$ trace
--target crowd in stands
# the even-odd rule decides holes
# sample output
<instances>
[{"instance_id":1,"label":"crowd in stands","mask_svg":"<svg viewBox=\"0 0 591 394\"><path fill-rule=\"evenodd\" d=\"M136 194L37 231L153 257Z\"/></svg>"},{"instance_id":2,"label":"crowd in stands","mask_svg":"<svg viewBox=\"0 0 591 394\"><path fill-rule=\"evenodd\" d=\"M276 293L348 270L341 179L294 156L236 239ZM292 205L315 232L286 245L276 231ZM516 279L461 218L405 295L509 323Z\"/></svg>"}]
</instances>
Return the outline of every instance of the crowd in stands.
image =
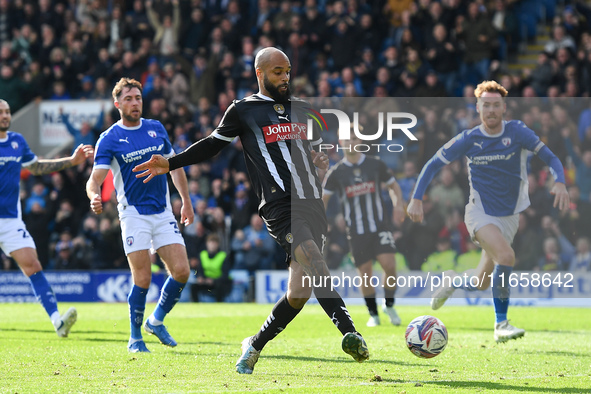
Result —
<instances>
[{"instance_id":1,"label":"crowd in stands","mask_svg":"<svg viewBox=\"0 0 591 394\"><path fill-rule=\"evenodd\" d=\"M568 101L554 105L546 98L588 97L591 90L591 8L580 0L536 23L551 25L552 38L539 55L536 67L510 74L505 65L518 49L519 40L526 40L518 26L528 15L529 0L492 0L344 1L200 0L120 1L114 0L0 0L0 92L14 113L33 99L111 99L111 88L120 77L133 77L143 83L144 117L162 121L177 153L212 131L231 102L258 91L253 65L257 51L266 46L280 46L292 61L292 90L297 97L471 97L475 85L484 79L495 78L509 90L509 97L541 98L519 114L562 160L567 170L572 203L569 212L560 215L552 206L547 170L533 158L529 177L532 206L521 215L521 224L515 242L518 269L591 269L591 106L580 108ZM211 161L187 168L191 195L196 212L196 224L183 228L192 267L202 274L201 255L215 258L216 249L207 249L208 239L229 259L221 274L226 275L230 266L249 270L284 267L285 254L270 238L257 215L257 199L250 187L239 140ZM113 192L101 216L90 215L84 186L90 172L90 163L46 177L23 176L23 218L35 240L43 267L57 269L102 269L126 267ZM425 202L425 221L418 225L407 220L396 232L400 264L412 269L446 269L455 264L472 264L479 260L463 224L463 211L468 189L464 164L457 162L442 171ZM419 114L419 144L409 144L400 159L389 164L408 198L421 167L444 142L479 119L475 113L465 108L453 114L426 108ZM326 257L334 268L348 258L342 216L329 210L331 225ZM104 108L99 124L83 126L83 131L68 127L76 141L95 142L99 134L119 118L114 108ZM68 107L62 107L62 122L68 126ZM172 204L176 214L180 209L180 200L173 195ZM15 268L4 255L4 268Z\"/></svg>"}]
</instances>

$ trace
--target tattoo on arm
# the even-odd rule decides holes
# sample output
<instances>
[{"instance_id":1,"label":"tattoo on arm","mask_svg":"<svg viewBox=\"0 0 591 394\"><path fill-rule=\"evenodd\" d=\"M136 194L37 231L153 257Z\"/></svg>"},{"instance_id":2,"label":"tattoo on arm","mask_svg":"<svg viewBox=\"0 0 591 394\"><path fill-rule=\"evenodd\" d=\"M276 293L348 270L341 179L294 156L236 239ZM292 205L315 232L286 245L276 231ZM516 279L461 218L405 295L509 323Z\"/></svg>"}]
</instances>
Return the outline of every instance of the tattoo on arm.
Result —
<instances>
[{"instance_id":1,"label":"tattoo on arm","mask_svg":"<svg viewBox=\"0 0 591 394\"><path fill-rule=\"evenodd\" d=\"M39 160L31 165L27 167L34 175L42 175L63 170L64 169L71 167L71 162L69 158L65 159L49 160Z\"/></svg>"}]
</instances>

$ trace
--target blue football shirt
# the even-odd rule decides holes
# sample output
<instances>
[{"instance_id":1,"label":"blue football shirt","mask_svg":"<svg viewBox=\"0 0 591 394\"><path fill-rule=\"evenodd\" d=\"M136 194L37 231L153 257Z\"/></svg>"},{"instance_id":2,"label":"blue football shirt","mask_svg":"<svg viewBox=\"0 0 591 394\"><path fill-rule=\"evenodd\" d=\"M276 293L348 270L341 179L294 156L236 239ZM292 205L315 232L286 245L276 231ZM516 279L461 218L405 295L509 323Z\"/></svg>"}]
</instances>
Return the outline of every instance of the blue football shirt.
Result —
<instances>
[{"instance_id":1,"label":"blue football shirt","mask_svg":"<svg viewBox=\"0 0 591 394\"><path fill-rule=\"evenodd\" d=\"M156 177L144 185L143 179L138 179L132 169L137 165L150 159L153 154L160 154L167 158L174 155L167 132L159 121L142 118L138 127L125 127L120 120L102 133L96 145L94 167L100 169L111 169L113 173L114 184L117 196L119 213L133 206L141 215L148 215L162 213L166 208L171 209L167 180L165 176Z\"/></svg>"},{"instance_id":2,"label":"blue football shirt","mask_svg":"<svg viewBox=\"0 0 591 394\"><path fill-rule=\"evenodd\" d=\"M528 207L530 203L528 193L527 168L527 161L528 151L537 153L545 146L538 136L521 121L504 121L502 131L497 135L489 135L481 125L462 132L445 144L435 155L438 159L447 164L463 156L467 156L470 191L470 200L481 207L490 216L508 216L522 211Z\"/></svg>"},{"instance_id":3,"label":"blue football shirt","mask_svg":"<svg viewBox=\"0 0 591 394\"><path fill-rule=\"evenodd\" d=\"M21 168L30 165L37 161L37 157L30 149L26 141L22 135L14 132L8 131L5 139L0 140L0 218L21 218L21 208L19 199L20 185L20 178Z\"/></svg>"}]
</instances>

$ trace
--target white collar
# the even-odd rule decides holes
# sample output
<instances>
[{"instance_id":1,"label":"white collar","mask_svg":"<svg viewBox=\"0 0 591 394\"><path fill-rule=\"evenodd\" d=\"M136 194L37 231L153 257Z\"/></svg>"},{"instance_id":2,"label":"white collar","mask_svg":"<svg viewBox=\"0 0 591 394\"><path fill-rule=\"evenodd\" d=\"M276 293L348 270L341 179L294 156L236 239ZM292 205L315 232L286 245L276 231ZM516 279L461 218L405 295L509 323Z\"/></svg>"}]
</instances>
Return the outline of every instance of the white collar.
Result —
<instances>
[{"instance_id":1,"label":"white collar","mask_svg":"<svg viewBox=\"0 0 591 394\"><path fill-rule=\"evenodd\" d=\"M360 158L356 163L352 163L347 159L346 154L343 159L343 163L348 166L351 167L354 165L361 165L364 161L366 157L367 156L363 153L359 154L362 156Z\"/></svg>"},{"instance_id":2,"label":"white collar","mask_svg":"<svg viewBox=\"0 0 591 394\"><path fill-rule=\"evenodd\" d=\"M140 118L140 123L138 126L134 126L130 127L124 125L121 119L117 122L117 125L126 130L136 130L140 128L142 126L143 122L143 118Z\"/></svg>"},{"instance_id":3,"label":"white collar","mask_svg":"<svg viewBox=\"0 0 591 394\"><path fill-rule=\"evenodd\" d=\"M267 96L262 94L262 93L259 92L255 94L257 96L267 101L276 101L270 97Z\"/></svg>"},{"instance_id":4,"label":"white collar","mask_svg":"<svg viewBox=\"0 0 591 394\"><path fill-rule=\"evenodd\" d=\"M492 135L487 132L484 127L483 124L480 124L479 128L483 135L490 138L495 138L499 137L503 135L505 130L506 121L502 121L502 129L500 133L498 134Z\"/></svg>"}]
</instances>

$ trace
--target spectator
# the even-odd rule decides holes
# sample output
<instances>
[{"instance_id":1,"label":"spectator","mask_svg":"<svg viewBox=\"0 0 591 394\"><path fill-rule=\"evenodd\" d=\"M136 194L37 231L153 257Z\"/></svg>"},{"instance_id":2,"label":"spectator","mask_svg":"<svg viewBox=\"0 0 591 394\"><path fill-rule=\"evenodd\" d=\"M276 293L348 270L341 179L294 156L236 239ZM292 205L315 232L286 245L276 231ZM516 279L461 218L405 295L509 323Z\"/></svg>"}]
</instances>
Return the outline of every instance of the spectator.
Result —
<instances>
[{"instance_id":1,"label":"spectator","mask_svg":"<svg viewBox=\"0 0 591 394\"><path fill-rule=\"evenodd\" d=\"M231 203L231 213L232 221L231 232L234 233L238 230L246 227L250 223L252 223L252 215L257 211L256 200L250 195L250 191L244 183L239 183L236 187L234 197Z\"/></svg>"},{"instance_id":2,"label":"spectator","mask_svg":"<svg viewBox=\"0 0 591 394\"><path fill-rule=\"evenodd\" d=\"M23 217L26 227L30 235L34 240L37 247L37 252L39 260L43 268L47 268L49 263L49 244L50 234L49 229L52 218L52 214L46 207L47 204L38 200L30 206L30 212L25 214ZM39 188L36 183L35 187Z\"/></svg>"},{"instance_id":3,"label":"spectator","mask_svg":"<svg viewBox=\"0 0 591 394\"><path fill-rule=\"evenodd\" d=\"M565 270L568 266L570 260L564 260L565 256L561 251L557 239L553 237L547 237L543 242L543 255L538 262L538 264L535 270L544 271L552 271Z\"/></svg>"},{"instance_id":4,"label":"spectator","mask_svg":"<svg viewBox=\"0 0 591 394\"><path fill-rule=\"evenodd\" d=\"M190 91L189 81L183 73L176 70L174 65L171 63L167 63L163 68L164 77L163 82L164 82L163 89L164 97L168 106L168 111L173 112L179 105L185 105L189 103Z\"/></svg>"},{"instance_id":5,"label":"spectator","mask_svg":"<svg viewBox=\"0 0 591 394\"><path fill-rule=\"evenodd\" d=\"M458 63L458 53L457 44L447 37L447 30L443 24L436 24L433 28L433 38L427 46L425 55L430 64L436 72L439 79L443 84L449 96L454 96L456 93L456 86Z\"/></svg>"},{"instance_id":6,"label":"spectator","mask_svg":"<svg viewBox=\"0 0 591 394\"><path fill-rule=\"evenodd\" d=\"M87 264L80 254L81 248L78 240L72 240L70 234L66 232L60 235L60 240L55 247L55 256L53 268L57 270L72 270L87 269L88 265Z\"/></svg>"},{"instance_id":7,"label":"spectator","mask_svg":"<svg viewBox=\"0 0 591 394\"><path fill-rule=\"evenodd\" d=\"M100 134L103 130L104 116L104 105L101 109L96 121L92 126L87 120L83 120L79 129L72 124L69 119L70 115L64 113L63 109L60 105L59 112L61 121L74 139L73 145L74 149L81 144L94 146Z\"/></svg>"},{"instance_id":8,"label":"spectator","mask_svg":"<svg viewBox=\"0 0 591 394\"><path fill-rule=\"evenodd\" d=\"M343 215L340 211L335 217L333 222L329 227L327 235L327 244L325 245L327 266L331 269L336 269L340 267L343 261L349 252L349 246L347 238L346 223Z\"/></svg>"},{"instance_id":9,"label":"spectator","mask_svg":"<svg viewBox=\"0 0 591 394\"><path fill-rule=\"evenodd\" d=\"M560 227L570 240L574 242L577 237L583 237L591 238L591 226L588 225L591 223L591 203L588 201L583 201L581 198L580 189L577 184L573 184L568 189L571 200L571 204L568 212L560 221Z\"/></svg>"},{"instance_id":10,"label":"spectator","mask_svg":"<svg viewBox=\"0 0 591 394\"><path fill-rule=\"evenodd\" d=\"M406 203L409 201L410 195L414 188L418 177L418 174L415 162L411 160L404 161L403 172L403 178L397 180L401 189L403 197Z\"/></svg>"},{"instance_id":11,"label":"spectator","mask_svg":"<svg viewBox=\"0 0 591 394\"><path fill-rule=\"evenodd\" d=\"M536 268L534 269L548 271L549 270L563 270L567 269L576 251L574 247L562 233L558 224L551 216L543 216L541 223L541 227L544 238L543 245L543 254L538 263Z\"/></svg>"},{"instance_id":12,"label":"spectator","mask_svg":"<svg viewBox=\"0 0 591 394\"><path fill-rule=\"evenodd\" d=\"M133 11L126 17L127 21L127 25L129 28L129 33L132 40L131 47L138 47L142 39L147 38L152 38L153 32L144 7L144 0L133 0Z\"/></svg>"},{"instance_id":13,"label":"spectator","mask_svg":"<svg viewBox=\"0 0 591 394\"><path fill-rule=\"evenodd\" d=\"M51 100L69 100L72 98L66 87L66 84L62 81L57 81L53 82L52 92L49 98Z\"/></svg>"},{"instance_id":14,"label":"spectator","mask_svg":"<svg viewBox=\"0 0 591 394\"><path fill-rule=\"evenodd\" d=\"M9 105L14 114L25 105L24 99L24 95L29 89L29 85L18 77L15 74L14 69L10 66L5 64L0 66L0 90L2 93L2 97Z\"/></svg>"},{"instance_id":15,"label":"spectator","mask_svg":"<svg viewBox=\"0 0 591 394\"><path fill-rule=\"evenodd\" d=\"M220 250L220 242L219 237L215 234L210 234L206 240L206 249L200 252L199 257L199 263L195 272L196 282L191 285L191 292L193 301L202 301L211 300L215 302L223 302L225 297L231 292L232 282L229 277L230 263L227 253Z\"/></svg>"},{"instance_id":16,"label":"spectator","mask_svg":"<svg viewBox=\"0 0 591 394\"><path fill-rule=\"evenodd\" d=\"M204 10L200 8L192 8L190 16L190 20L187 27L185 28L183 36L182 53L186 59L191 60L198 53L198 49L204 46L207 36L207 31L209 27L205 17Z\"/></svg>"},{"instance_id":17,"label":"spectator","mask_svg":"<svg viewBox=\"0 0 591 394\"><path fill-rule=\"evenodd\" d=\"M105 78L101 77L96 80L96 81L94 89L90 97L91 99L102 100L106 100L111 98L111 95L109 90L107 86L107 82ZM104 123L108 124L110 123L106 122Z\"/></svg>"},{"instance_id":18,"label":"spectator","mask_svg":"<svg viewBox=\"0 0 591 394\"><path fill-rule=\"evenodd\" d=\"M519 216L519 225L513 242L513 246L515 253L515 270L522 270L526 271L534 269L540 259L542 252L539 247L542 243L542 237L539 231L539 228L531 225L527 215L522 212Z\"/></svg>"},{"instance_id":19,"label":"spectator","mask_svg":"<svg viewBox=\"0 0 591 394\"><path fill-rule=\"evenodd\" d=\"M478 2L472 2L468 4L468 14L466 19L457 26L456 33L458 37L465 45L465 50L460 69L465 83L476 84L483 80L489 79L489 68L491 61L491 56L497 34L490 22L485 15L480 13Z\"/></svg>"},{"instance_id":20,"label":"spectator","mask_svg":"<svg viewBox=\"0 0 591 394\"><path fill-rule=\"evenodd\" d=\"M232 249L234 253L235 260L234 269L246 269L252 272L263 269L272 269L273 255L275 248L275 242L269 234L262 219L256 213L251 215L250 225L241 230L236 231L232 240Z\"/></svg>"},{"instance_id":21,"label":"spectator","mask_svg":"<svg viewBox=\"0 0 591 394\"><path fill-rule=\"evenodd\" d=\"M567 151L575 166L576 170L575 182L579 186L581 199L583 201L589 202L591 193L591 145L583 145L584 149L582 154L577 153L573 147L570 137L570 131L567 129L563 129L562 134Z\"/></svg>"},{"instance_id":22,"label":"spectator","mask_svg":"<svg viewBox=\"0 0 591 394\"><path fill-rule=\"evenodd\" d=\"M40 208L45 209L47 206L48 191L43 182L38 181L33 185L30 196L26 200L24 213L26 215L30 214L35 204L38 204Z\"/></svg>"},{"instance_id":23,"label":"spectator","mask_svg":"<svg viewBox=\"0 0 591 394\"><path fill-rule=\"evenodd\" d=\"M420 85L417 89L416 94L417 97L447 97L448 93L442 83L438 79L437 73L433 70L428 70L425 77L424 83Z\"/></svg>"},{"instance_id":24,"label":"spectator","mask_svg":"<svg viewBox=\"0 0 591 394\"><path fill-rule=\"evenodd\" d=\"M566 34L564 26L559 25L555 25L552 30L552 38L548 41L544 47L544 51L549 54L554 55L559 48L565 48L574 53L576 49L576 44L572 37Z\"/></svg>"},{"instance_id":25,"label":"spectator","mask_svg":"<svg viewBox=\"0 0 591 394\"><path fill-rule=\"evenodd\" d=\"M472 269L476 269L480 261L481 257L481 250L473 241L468 241L466 244L467 248L466 252L459 255L457 257L456 265L454 271L459 272L466 271Z\"/></svg>"},{"instance_id":26,"label":"spectator","mask_svg":"<svg viewBox=\"0 0 591 394\"><path fill-rule=\"evenodd\" d=\"M158 13L152 8L153 3L152 0L148 0L146 3L146 9L148 18L151 25L155 32L153 40L154 45L158 48L158 53L165 58L171 58L179 52L178 40L180 31L181 17L180 13L179 0L172 0L173 10L172 16L165 14L161 22Z\"/></svg>"},{"instance_id":27,"label":"spectator","mask_svg":"<svg viewBox=\"0 0 591 394\"><path fill-rule=\"evenodd\" d=\"M445 217L445 225L438 234L438 238L445 238L449 240L451 249L458 255L462 254L467 252L469 243L471 243L471 238L463 219L461 212L457 209L451 209Z\"/></svg>"},{"instance_id":28,"label":"spectator","mask_svg":"<svg viewBox=\"0 0 591 394\"><path fill-rule=\"evenodd\" d=\"M447 237L442 237L437 239L435 252L429 255L426 260L421 266L421 271L428 272L435 274L454 269L456 262L457 255L455 251L451 249L450 239Z\"/></svg>"},{"instance_id":29,"label":"spectator","mask_svg":"<svg viewBox=\"0 0 591 394\"><path fill-rule=\"evenodd\" d=\"M570 263L569 270L571 272L587 272L591 271L591 250L589 240L587 237L582 237L577 240L576 247L576 253L573 257Z\"/></svg>"}]
</instances>

